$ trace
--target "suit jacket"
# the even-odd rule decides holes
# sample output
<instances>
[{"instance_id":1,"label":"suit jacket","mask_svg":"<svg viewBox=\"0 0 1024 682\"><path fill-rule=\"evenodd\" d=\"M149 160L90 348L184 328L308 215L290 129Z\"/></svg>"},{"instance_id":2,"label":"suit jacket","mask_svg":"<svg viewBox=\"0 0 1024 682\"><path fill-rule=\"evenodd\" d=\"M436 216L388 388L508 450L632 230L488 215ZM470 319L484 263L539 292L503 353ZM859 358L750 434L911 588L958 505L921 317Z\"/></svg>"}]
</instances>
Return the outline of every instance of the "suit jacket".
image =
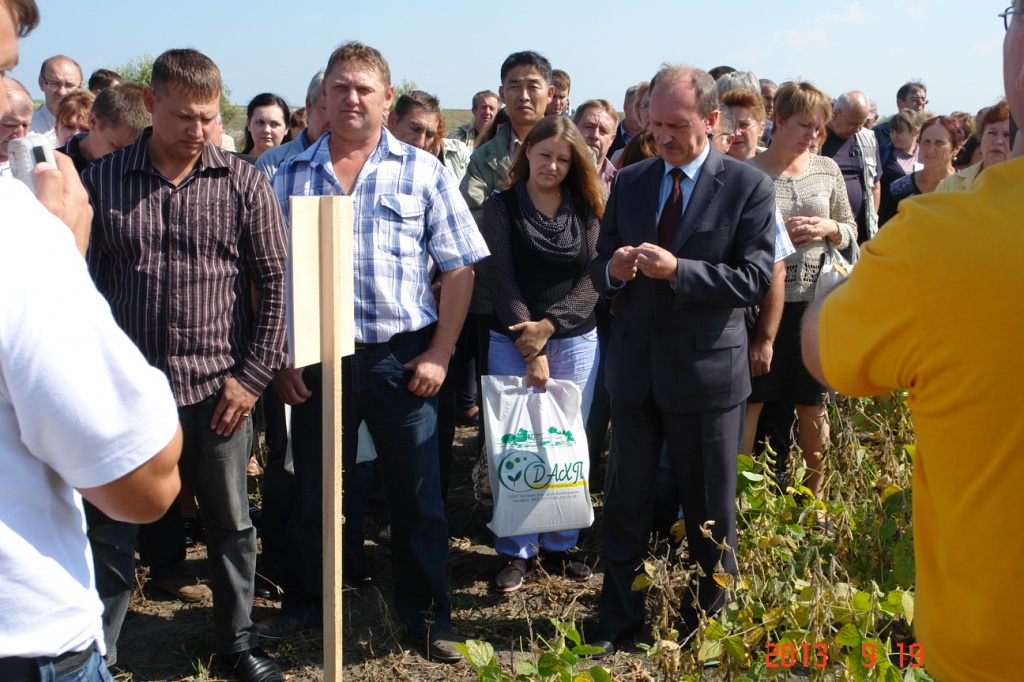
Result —
<instances>
[{"instance_id":1,"label":"suit jacket","mask_svg":"<svg viewBox=\"0 0 1024 682\"><path fill-rule=\"evenodd\" d=\"M606 385L613 399L640 406L651 392L658 407L668 412L691 413L722 409L742 403L750 393L748 350L743 308L761 303L770 287L774 256L775 191L771 179L760 170L725 156L712 147L687 203L669 250L678 257L677 281L674 290L668 281L653 280L640 273L619 291L608 289L605 271L611 256L619 246L658 242L659 193L666 166L660 156L628 167L618 172L604 215L591 276L599 293L623 298L614 318L606 363Z\"/></svg>"}]
</instances>

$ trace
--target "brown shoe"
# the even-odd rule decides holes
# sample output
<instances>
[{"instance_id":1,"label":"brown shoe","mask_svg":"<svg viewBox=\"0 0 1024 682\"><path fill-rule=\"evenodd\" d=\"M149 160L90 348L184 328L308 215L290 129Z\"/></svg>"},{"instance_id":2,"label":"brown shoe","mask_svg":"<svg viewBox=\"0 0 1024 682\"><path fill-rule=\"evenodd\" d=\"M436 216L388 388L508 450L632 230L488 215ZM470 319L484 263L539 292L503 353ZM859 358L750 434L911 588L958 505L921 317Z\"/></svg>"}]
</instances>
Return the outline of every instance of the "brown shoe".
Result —
<instances>
[{"instance_id":1,"label":"brown shoe","mask_svg":"<svg viewBox=\"0 0 1024 682\"><path fill-rule=\"evenodd\" d=\"M208 586L189 578L182 574L174 574L150 580L154 586L183 602L198 602L212 597L212 592Z\"/></svg>"}]
</instances>

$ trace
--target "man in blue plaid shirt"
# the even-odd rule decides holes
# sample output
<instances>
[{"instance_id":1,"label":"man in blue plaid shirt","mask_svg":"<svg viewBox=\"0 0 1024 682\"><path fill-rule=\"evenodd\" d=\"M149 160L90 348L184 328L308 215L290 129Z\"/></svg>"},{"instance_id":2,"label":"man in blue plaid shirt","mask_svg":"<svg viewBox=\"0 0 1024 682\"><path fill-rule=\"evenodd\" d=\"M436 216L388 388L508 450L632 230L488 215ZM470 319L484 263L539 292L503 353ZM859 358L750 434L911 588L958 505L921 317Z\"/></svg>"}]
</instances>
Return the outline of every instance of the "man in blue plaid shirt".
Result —
<instances>
[{"instance_id":1,"label":"man in blue plaid shirt","mask_svg":"<svg viewBox=\"0 0 1024 682\"><path fill-rule=\"evenodd\" d=\"M382 126L394 94L387 63L378 51L355 41L335 49L328 63L322 90L332 131L301 154L284 162L274 179L274 189L287 218L291 195L345 195L354 197L354 245L355 355L343 360L343 454L346 471L355 465L358 424L365 420L376 448L391 514L394 604L411 638L424 647L431 659L452 663L461 657L454 648L445 570L448 538L440 488L437 443L437 395L468 309L473 279L472 264L489 254L458 188L458 181L431 155L401 143ZM295 471L308 531L297 538L303 552L310 556L301 586L285 584L284 613L306 619L316 614L291 607L292 594L306 592L308 606L318 604L319 532L320 469L319 400L319 367L283 371L274 381L285 402L298 406L293 412ZM435 305L430 273L431 261L440 273L440 302ZM302 428L308 414L311 429Z\"/></svg>"}]
</instances>

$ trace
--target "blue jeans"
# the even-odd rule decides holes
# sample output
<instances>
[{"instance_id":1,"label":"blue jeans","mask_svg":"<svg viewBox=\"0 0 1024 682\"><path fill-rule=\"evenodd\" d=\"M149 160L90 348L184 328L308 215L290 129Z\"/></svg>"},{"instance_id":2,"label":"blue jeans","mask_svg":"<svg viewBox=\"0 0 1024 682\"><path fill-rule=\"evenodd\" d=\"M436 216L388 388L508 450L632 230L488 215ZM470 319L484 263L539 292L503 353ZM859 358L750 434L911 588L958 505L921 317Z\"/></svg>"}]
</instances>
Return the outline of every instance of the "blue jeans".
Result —
<instances>
[{"instance_id":1,"label":"blue jeans","mask_svg":"<svg viewBox=\"0 0 1024 682\"><path fill-rule=\"evenodd\" d=\"M430 329L425 329L357 350L354 356L342 358L343 486L343 509L346 520L342 541L347 555L361 550L361 523L368 486L356 463L359 423L365 421L377 452L377 461L391 514L393 600L400 619L414 637L424 637L429 626L442 630L451 629L450 602L446 581L447 527L441 496L438 455L436 398L418 398L406 388L413 373L402 365L426 350L430 340ZM281 611L313 625L322 624L322 453L321 366L306 367L302 375L314 396L292 410L292 430L297 502L290 528L292 553Z\"/></svg>"},{"instance_id":2,"label":"blue jeans","mask_svg":"<svg viewBox=\"0 0 1024 682\"><path fill-rule=\"evenodd\" d=\"M88 537L93 557L97 591L103 604L103 630L107 665L114 665L117 660L117 642L130 602L135 582L135 537L138 530L138 525L112 520L88 502L84 502L88 524Z\"/></svg>"},{"instance_id":3,"label":"blue jeans","mask_svg":"<svg viewBox=\"0 0 1024 682\"><path fill-rule=\"evenodd\" d=\"M251 619L256 557L256 532L250 520L246 471L252 435L249 419L241 430L226 437L218 436L210 426L212 414L220 398L219 392L193 405L180 407L178 411L184 437L180 466L183 474L192 480L199 507L203 512L213 604L215 639L219 652L227 654L243 652L258 646L259 637Z\"/></svg>"},{"instance_id":4,"label":"blue jeans","mask_svg":"<svg viewBox=\"0 0 1024 682\"><path fill-rule=\"evenodd\" d=\"M597 331L593 330L582 335L561 339L549 340L546 347L550 378L572 380L582 391L581 411L583 424L586 424L593 399L598 355ZM575 546L579 536L579 529L554 532L505 537L495 537L495 549L500 555L527 559L537 555L541 549L554 552L566 551ZM488 370L491 375L524 376L526 372L526 363L512 341L504 335L491 331L488 360Z\"/></svg>"},{"instance_id":5,"label":"blue jeans","mask_svg":"<svg viewBox=\"0 0 1024 682\"><path fill-rule=\"evenodd\" d=\"M52 662L48 659L38 659L38 682L112 682L112 679L102 657L95 650L87 663L75 670L59 676L55 674Z\"/></svg>"}]
</instances>

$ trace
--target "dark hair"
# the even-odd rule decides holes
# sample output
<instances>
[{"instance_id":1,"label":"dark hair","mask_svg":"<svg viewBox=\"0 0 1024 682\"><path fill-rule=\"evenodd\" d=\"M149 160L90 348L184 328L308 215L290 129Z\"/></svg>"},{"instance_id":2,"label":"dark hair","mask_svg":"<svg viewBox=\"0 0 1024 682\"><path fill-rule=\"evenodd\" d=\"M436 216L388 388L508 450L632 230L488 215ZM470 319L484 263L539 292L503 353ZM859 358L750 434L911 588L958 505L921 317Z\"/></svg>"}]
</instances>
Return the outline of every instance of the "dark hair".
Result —
<instances>
[{"instance_id":1,"label":"dark hair","mask_svg":"<svg viewBox=\"0 0 1024 682\"><path fill-rule=\"evenodd\" d=\"M636 135L632 137L625 147L618 161L618 167L620 170L630 165L658 155L659 151L657 144L652 133L649 129L645 129Z\"/></svg>"},{"instance_id":2,"label":"dark hair","mask_svg":"<svg viewBox=\"0 0 1024 682\"><path fill-rule=\"evenodd\" d=\"M483 130L478 133L474 141L474 149L478 149L492 139L500 128L505 125L509 124L510 118L506 108L502 107L498 111L493 119L487 124Z\"/></svg>"},{"instance_id":3,"label":"dark hair","mask_svg":"<svg viewBox=\"0 0 1024 682\"><path fill-rule=\"evenodd\" d=\"M290 128L305 128L307 125L307 110L305 107L301 107L292 113L288 123Z\"/></svg>"},{"instance_id":4,"label":"dark hair","mask_svg":"<svg viewBox=\"0 0 1024 682\"><path fill-rule=\"evenodd\" d=\"M174 86L180 89L189 96L204 100L219 97L222 89L222 82L220 70L209 57L194 49L171 49L160 55L153 64L151 78L151 87L154 92Z\"/></svg>"},{"instance_id":5,"label":"dark hair","mask_svg":"<svg viewBox=\"0 0 1024 682\"><path fill-rule=\"evenodd\" d=\"M119 74L109 69L102 68L94 71L88 81L88 89L91 91L101 91L124 80Z\"/></svg>"},{"instance_id":6,"label":"dark hair","mask_svg":"<svg viewBox=\"0 0 1024 682\"><path fill-rule=\"evenodd\" d=\"M947 116L936 116L929 119L922 124L919 135L919 142L926 129L935 125L940 125L949 133L953 148L958 149L963 144L965 136L963 129L959 122L954 118Z\"/></svg>"},{"instance_id":7,"label":"dark hair","mask_svg":"<svg viewBox=\"0 0 1024 682\"><path fill-rule=\"evenodd\" d=\"M39 25L40 16L38 8L34 0L0 0L0 3L4 4L10 12L14 21L17 35L20 38L24 38Z\"/></svg>"},{"instance_id":8,"label":"dark hair","mask_svg":"<svg viewBox=\"0 0 1024 682\"><path fill-rule=\"evenodd\" d=\"M531 67L539 73L546 84L552 84L553 71L550 63L545 57L534 51L523 51L510 54L503 63L500 70L500 80L503 86L508 73L511 69L522 66Z\"/></svg>"},{"instance_id":9,"label":"dark hair","mask_svg":"<svg viewBox=\"0 0 1024 682\"><path fill-rule=\"evenodd\" d=\"M247 107L247 124L251 119L256 108L264 106L276 106L282 111L285 128L285 133L282 143L290 141L292 138L290 130L288 126L290 119L290 111L288 106L284 100L279 96L273 93L261 93L253 98L249 103ZM246 124L244 135L243 154L249 154L255 146L255 142Z\"/></svg>"},{"instance_id":10,"label":"dark hair","mask_svg":"<svg viewBox=\"0 0 1024 682\"><path fill-rule=\"evenodd\" d=\"M898 100L903 100L908 97L912 89L919 89L926 93L927 93L927 89L924 83L919 80L913 80L905 83L898 90L896 96Z\"/></svg>"},{"instance_id":11,"label":"dark hair","mask_svg":"<svg viewBox=\"0 0 1024 682\"><path fill-rule=\"evenodd\" d=\"M421 90L413 90L400 96L394 106L394 111L396 115L396 120L401 120L414 109L418 107L425 109L427 113L432 113L440 115L440 109L439 100L433 95Z\"/></svg>"},{"instance_id":12,"label":"dark hair","mask_svg":"<svg viewBox=\"0 0 1024 682\"><path fill-rule=\"evenodd\" d=\"M708 72L712 79L717 81L718 78L725 74L734 72L737 70L730 66L724 65L720 65L722 66L717 66L709 70Z\"/></svg>"},{"instance_id":13,"label":"dark hair","mask_svg":"<svg viewBox=\"0 0 1024 682\"><path fill-rule=\"evenodd\" d=\"M391 75L388 63L379 50L358 41L349 41L336 48L329 58L327 65L324 71L325 75L330 72L334 65L340 62L353 61L364 65L375 71L385 87L391 86Z\"/></svg>"},{"instance_id":14,"label":"dark hair","mask_svg":"<svg viewBox=\"0 0 1024 682\"><path fill-rule=\"evenodd\" d=\"M564 140L570 146L571 160L567 176L563 182L574 199L582 200L586 207L598 217L603 216L604 208L603 188L588 147L579 131L569 118L561 115L548 115L533 125L520 147L509 171L506 186L511 187L529 178L529 161L526 153L532 146L550 138Z\"/></svg>"},{"instance_id":15,"label":"dark hair","mask_svg":"<svg viewBox=\"0 0 1024 682\"><path fill-rule=\"evenodd\" d=\"M472 110L476 109L480 103L480 100L488 98L492 98L498 101L500 107L500 99L497 94L489 90L483 90L485 91L480 91L475 94L472 99Z\"/></svg>"},{"instance_id":16,"label":"dark hair","mask_svg":"<svg viewBox=\"0 0 1024 682\"><path fill-rule=\"evenodd\" d=\"M144 128L151 124L151 117L145 106L143 99L144 88L134 82L124 82L105 89L97 96L92 108L92 113L95 113L99 122L104 125L108 125L128 131L136 138L140 135Z\"/></svg>"},{"instance_id":17,"label":"dark hair","mask_svg":"<svg viewBox=\"0 0 1024 682\"><path fill-rule=\"evenodd\" d=\"M659 85L663 90L671 90L671 86L680 81L686 82L697 92L697 112L703 119L719 108L719 101L718 92L715 81L708 72L692 67L665 64L650 81L650 91L652 98L655 90Z\"/></svg>"}]
</instances>

